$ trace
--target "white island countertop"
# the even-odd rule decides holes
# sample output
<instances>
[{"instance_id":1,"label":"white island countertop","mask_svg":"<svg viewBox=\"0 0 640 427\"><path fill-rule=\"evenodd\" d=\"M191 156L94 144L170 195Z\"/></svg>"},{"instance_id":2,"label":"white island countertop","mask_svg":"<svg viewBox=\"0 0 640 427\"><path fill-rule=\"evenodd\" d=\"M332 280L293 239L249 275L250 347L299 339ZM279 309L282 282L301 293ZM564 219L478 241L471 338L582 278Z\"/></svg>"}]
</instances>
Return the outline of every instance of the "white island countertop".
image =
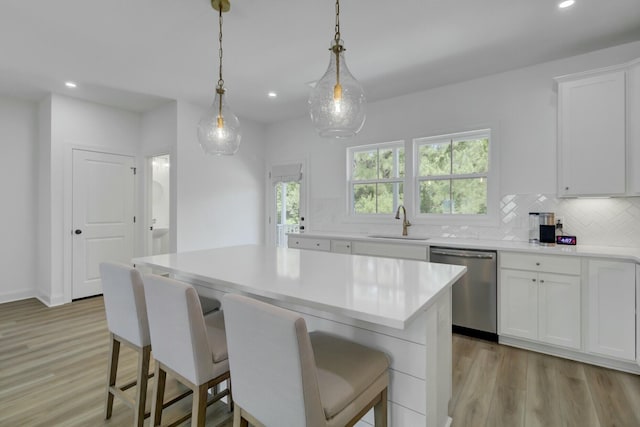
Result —
<instances>
[{"instance_id":1,"label":"white island countertop","mask_svg":"<svg viewBox=\"0 0 640 427\"><path fill-rule=\"evenodd\" d=\"M256 245L247 245L161 255L133 259L135 265L143 265L208 284L216 289L240 292L288 303L301 305L402 330L421 312L425 310L466 272L466 267L415 261L271 247Z\"/></svg>"}]
</instances>

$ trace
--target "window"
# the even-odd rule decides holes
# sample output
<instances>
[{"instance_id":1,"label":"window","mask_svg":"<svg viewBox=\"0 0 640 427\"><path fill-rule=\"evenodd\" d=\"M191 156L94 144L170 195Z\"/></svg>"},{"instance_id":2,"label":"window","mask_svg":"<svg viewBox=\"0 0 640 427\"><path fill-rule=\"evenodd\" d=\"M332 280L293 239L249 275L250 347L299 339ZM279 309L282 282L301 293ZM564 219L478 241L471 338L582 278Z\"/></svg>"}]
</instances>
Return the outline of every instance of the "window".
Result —
<instances>
[{"instance_id":1,"label":"window","mask_svg":"<svg viewBox=\"0 0 640 427\"><path fill-rule=\"evenodd\" d=\"M404 141L365 146L348 148L350 197L351 213L356 214L393 214L399 205L403 204L404 196L405 159Z\"/></svg>"},{"instance_id":2,"label":"window","mask_svg":"<svg viewBox=\"0 0 640 427\"><path fill-rule=\"evenodd\" d=\"M487 215L488 198L489 156L490 130L461 133L434 137L414 139L416 162L416 184L417 200L416 213L428 215Z\"/></svg>"}]
</instances>

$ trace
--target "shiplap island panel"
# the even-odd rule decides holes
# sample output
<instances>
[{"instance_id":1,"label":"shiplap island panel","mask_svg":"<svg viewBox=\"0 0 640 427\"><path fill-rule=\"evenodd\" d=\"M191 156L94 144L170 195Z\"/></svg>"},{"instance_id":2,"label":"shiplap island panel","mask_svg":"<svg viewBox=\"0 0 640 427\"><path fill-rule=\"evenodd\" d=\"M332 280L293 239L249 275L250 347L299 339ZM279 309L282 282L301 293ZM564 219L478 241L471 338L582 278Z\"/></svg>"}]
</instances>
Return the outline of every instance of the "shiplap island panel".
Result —
<instances>
[{"instance_id":1,"label":"shiplap island panel","mask_svg":"<svg viewBox=\"0 0 640 427\"><path fill-rule=\"evenodd\" d=\"M391 377L389 395L389 424L395 426L446 426L450 421L447 408L451 393L451 287L466 271L465 267L415 261L252 245L246 245L133 259L136 266L148 266L157 271L174 274L178 278L193 283L201 294L218 297L228 292L243 293L303 313L310 329L321 329L385 351L391 357ZM368 414L360 424L372 423L372 414Z\"/></svg>"}]
</instances>

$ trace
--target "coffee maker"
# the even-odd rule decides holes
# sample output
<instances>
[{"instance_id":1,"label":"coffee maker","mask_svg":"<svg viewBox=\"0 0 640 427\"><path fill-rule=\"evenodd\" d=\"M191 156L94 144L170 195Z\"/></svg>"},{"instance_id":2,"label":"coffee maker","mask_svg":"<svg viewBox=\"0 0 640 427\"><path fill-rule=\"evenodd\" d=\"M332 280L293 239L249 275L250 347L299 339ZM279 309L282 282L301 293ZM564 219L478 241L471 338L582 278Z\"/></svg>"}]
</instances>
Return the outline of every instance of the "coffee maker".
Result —
<instances>
[{"instance_id":1,"label":"coffee maker","mask_svg":"<svg viewBox=\"0 0 640 427\"><path fill-rule=\"evenodd\" d=\"M555 217L554 213L548 212L529 212L529 243L539 244L545 246L550 246L555 245L556 240L555 233L556 232Z\"/></svg>"}]
</instances>

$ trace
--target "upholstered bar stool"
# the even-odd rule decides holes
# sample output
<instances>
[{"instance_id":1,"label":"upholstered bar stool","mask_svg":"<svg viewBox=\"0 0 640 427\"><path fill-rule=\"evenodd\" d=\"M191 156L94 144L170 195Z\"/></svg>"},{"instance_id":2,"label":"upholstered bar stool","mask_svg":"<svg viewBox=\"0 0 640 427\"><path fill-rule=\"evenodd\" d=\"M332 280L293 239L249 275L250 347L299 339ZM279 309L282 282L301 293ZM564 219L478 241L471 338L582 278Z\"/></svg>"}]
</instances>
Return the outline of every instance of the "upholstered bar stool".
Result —
<instances>
[{"instance_id":1,"label":"upholstered bar stool","mask_svg":"<svg viewBox=\"0 0 640 427\"><path fill-rule=\"evenodd\" d=\"M100 264L100 270L108 328L110 332L110 343L108 367L107 389L105 407L105 419L111 418L115 396L119 397L126 404L134 410L134 426L142 426L145 418L149 414L145 412L146 397L150 366L151 344L143 286L142 277L139 271L126 265L122 264L104 262ZM116 385L120 346L123 342L138 353L138 364L135 380L120 386ZM220 302L215 299L206 299L204 305L210 310L215 310L220 307ZM137 385L134 399L124 392ZM168 406L186 395L182 394L164 404Z\"/></svg>"},{"instance_id":2,"label":"upholstered bar stool","mask_svg":"<svg viewBox=\"0 0 640 427\"><path fill-rule=\"evenodd\" d=\"M246 426L250 423L255 426L277 427L284 426L333 427L352 426L373 407L376 427L387 427L387 397L389 360L385 354L350 341L320 332L308 333L304 319L297 313L239 295L228 294L223 298L229 355L234 397L234 427Z\"/></svg>"},{"instance_id":3,"label":"upholstered bar stool","mask_svg":"<svg viewBox=\"0 0 640 427\"><path fill-rule=\"evenodd\" d=\"M192 417L191 426L205 426L206 406L225 396L229 396L229 407L233 405L230 392L230 386L225 390L216 394L207 402L208 390L214 386L217 391L217 385L230 379L224 319L222 311L217 311L206 316L202 315L202 309L196 290L189 284L163 277L152 275L145 275L143 279L151 339L154 351L156 380L155 382L151 426L161 425L162 407L167 372L193 391ZM171 425L179 424L187 419L188 415Z\"/></svg>"}]
</instances>

